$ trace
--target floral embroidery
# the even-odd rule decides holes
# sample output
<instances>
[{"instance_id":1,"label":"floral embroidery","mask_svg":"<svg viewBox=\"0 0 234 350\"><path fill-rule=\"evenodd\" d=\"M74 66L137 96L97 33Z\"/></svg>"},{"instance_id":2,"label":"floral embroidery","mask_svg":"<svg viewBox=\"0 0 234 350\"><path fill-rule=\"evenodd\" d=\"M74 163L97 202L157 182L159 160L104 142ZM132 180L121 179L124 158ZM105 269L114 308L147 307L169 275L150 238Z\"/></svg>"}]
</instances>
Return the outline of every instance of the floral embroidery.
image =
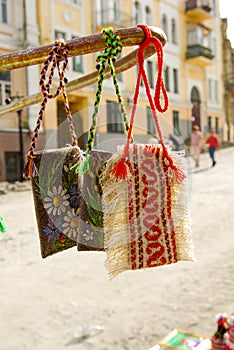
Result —
<instances>
[{"instance_id":1,"label":"floral embroidery","mask_svg":"<svg viewBox=\"0 0 234 350\"><path fill-rule=\"evenodd\" d=\"M61 226L61 221L52 222L49 218L49 220L46 227L43 228L43 232L47 235L48 239L48 242L50 242L58 240L61 238L61 234L59 230L60 224Z\"/></svg>"},{"instance_id":2,"label":"floral embroidery","mask_svg":"<svg viewBox=\"0 0 234 350\"><path fill-rule=\"evenodd\" d=\"M61 235L59 240L60 240L61 243L65 243L66 239L67 238L63 235Z\"/></svg>"},{"instance_id":3,"label":"floral embroidery","mask_svg":"<svg viewBox=\"0 0 234 350\"><path fill-rule=\"evenodd\" d=\"M70 196L69 201L72 207L76 209L79 207L80 207L80 201L81 193L80 189L79 184L77 184L73 185L70 189L69 194L70 192Z\"/></svg>"},{"instance_id":4,"label":"floral embroidery","mask_svg":"<svg viewBox=\"0 0 234 350\"><path fill-rule=\"evenodd\" d=\"M60 215L65 212L66 206L70 205L68 201L69 195L65 189L64 191L61 185L57 186L59 187L54 186L52 190L47 192L47 196L43 198L44 202L44 207L47 211L48 215L52 214L54 216Z\"/></svg>"},{"instance_id":5,"label":"floral embroidery","mask_svg":"<svg viewBox=\"0 0 234 350\"><path fill-rule=\"evenodd\" d=\"M62 225L64 235L65 235L68 237L73 239L77 237L78 233L79 225L79 220L78 211L77 209L76 213L73 211L68 211L66 215L64 217L64 222Z\"/></svg>"},{"instance_id":6,"label":"floral embroidery","mask_svg":"<svg viewBox=\"0 0 234 350\"><path fill-rule=\"evenodd\" d=\"M83 236L86 241L90 241L93 240L93 232L87 229L86 228L86 233L83 233Z\"/></svg>"}]
</instances>

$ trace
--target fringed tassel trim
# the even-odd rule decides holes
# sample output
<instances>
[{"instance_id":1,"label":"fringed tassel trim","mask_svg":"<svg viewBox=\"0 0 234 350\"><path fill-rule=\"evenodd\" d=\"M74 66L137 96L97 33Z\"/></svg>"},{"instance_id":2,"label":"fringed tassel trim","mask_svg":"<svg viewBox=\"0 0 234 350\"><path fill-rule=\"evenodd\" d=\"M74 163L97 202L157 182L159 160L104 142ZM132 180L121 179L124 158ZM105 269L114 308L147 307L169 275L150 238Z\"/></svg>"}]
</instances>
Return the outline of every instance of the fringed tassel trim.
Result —
<instances>
[{"instance_id":1,"label":"fringed tassel trim","mask_svg":"<svg viewBox=\"0 0 234 350\"><path fill-rule=\"evenodd\" d=\"M111 175L112 173L115 177L117 182L121 180L128 179L132 174L133 176L133 169L131 163L123 157L113 168L111 171L110 169Z\"/></svg>"},{"instance_id":2,"label":"fringed tassel trim","mask_svg":"<svg viewBox=\"0 0 234 350\"><path fill-rule=\"evenodd\" d=\"M104 172L101 174L100 181L103 191L102 202L104 217L103 216L104 224L104 246L106 254L106 260L105 264L110 280L122 272L130 269L129 247L128 226L128 210L126 206L128 202L127 195L127 181L113 182L113 174L111 174L111 169L113 169L118 165L121 160L121 155L115 153L108 161Z\"/></svg>"},{"instance_id":3,"label":"fringed tassel trim","mask_svg":"<svg viewBox=\"0 0 234 350\"><path fill-rule=\"evenodd\" d=\"M24 172L24 178L32 178L36 176L37 174L38 176L38 170L33 159L35 157L32 155L28 155L28 160L25 167Z\"/></svg>"},{"instance_id":4,"label":"fringed tassel trim","mask_svg":"<svg viewBox=\"0 0 234 350\"><path fill-rule=\"evenodd\" d=\"M178 184L180 184L184 181L186 177L185 173L181 170L179 166L176 165L171 156L168 152L167 148L164 145L163 147L163 152L164 162L166 162L170 165L169 166L173 171L174 178Z\"/></svg>"},{"instance_id":5,"label":"fringed tassel trim","mask_svg":"<svg viewBox=\"0 0 234 350\"><path fill-rule=\"evenodd\" d=\"M191 261L195 261L194 248L192 237L192 231L191 227L192 223L189 210L189 193L188 184L186 180L179 184L177 180L172 183L172 192L171 190L172 198L172 214L175 233L178 260ZM172 157L176 167L181 170L185 177L186 171L186 162L185 158L178 155L173 155Z\"/></svg>"}]
</instances>

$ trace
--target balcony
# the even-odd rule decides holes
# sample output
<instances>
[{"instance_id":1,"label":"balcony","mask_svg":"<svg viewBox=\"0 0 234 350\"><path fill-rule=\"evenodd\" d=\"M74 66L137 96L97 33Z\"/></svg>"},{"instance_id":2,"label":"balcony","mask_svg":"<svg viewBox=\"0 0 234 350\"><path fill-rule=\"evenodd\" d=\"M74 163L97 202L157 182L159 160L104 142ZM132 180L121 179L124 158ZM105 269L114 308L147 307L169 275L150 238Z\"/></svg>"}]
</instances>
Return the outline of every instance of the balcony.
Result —
<instances>
[{"instance_id":1,"label":"balcony","mask_svg":"<svg viewBox=\"0 0 234 350\"><path fill-rule=\"evenodd\" d=\"M197 22L202 22L213 17L212 8L210 5L210 2L207 0L187 0L185 3L185 12L190 21Z\"/></svg>"},{"instance_id":2,"label":"balcony","mask_svg":"<svg viewBox=\"0 0 234 350\"><path fill-rule=\"evenodd\" d=\"M133 25L133 17L121 11L117 11L117 10L113 8L109 8L101 11L97 13L97 26L96 30L99 31L103 29L103 27L121 28L125 27L129 27Z\"/></svg>"},{"instance_id":3,"label":"balcony","mask_svg":"<svg viewBox=\"0 0 234 350\"><path fill-rule=\"evenodd\" d=\"M196 25L196 26L189 24L187 30L187 46L186 59L191 63L203 67L212 64L212 60L214 57L214 51L212 45L214 43L213 34L208 28L202 25Z\"/></svg>"},{"instance_id":4,"label":"balcony","mask_svg":"<svg viewBox=\"0 0 234 350\"><path fill-rule=\"evenodd\" d=\"M205 47L199 44L194 44L196 45L191 45L187 46L186 59L191 63L203 67L212 64L212 60L214 57L214 56L211 49L207 47Z\"/></svg>"}]
</instances>

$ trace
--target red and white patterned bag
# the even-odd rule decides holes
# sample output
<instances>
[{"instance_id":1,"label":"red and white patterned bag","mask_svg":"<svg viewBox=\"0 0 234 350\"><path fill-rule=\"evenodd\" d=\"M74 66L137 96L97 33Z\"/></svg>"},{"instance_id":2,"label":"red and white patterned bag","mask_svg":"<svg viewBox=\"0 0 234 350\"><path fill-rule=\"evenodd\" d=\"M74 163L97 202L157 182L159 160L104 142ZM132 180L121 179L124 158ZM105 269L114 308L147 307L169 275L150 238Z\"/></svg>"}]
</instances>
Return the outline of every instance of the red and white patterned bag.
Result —
<instances>
[{"instance_id":1,"label":"red and white patterned bag","mask_svg":"<svg viewBox=\"0 0 234 350\"><path fill-rule=\"evenodd\" d=\"M156 112L156 110L165 111L168 106L168 100L161 76L162 72L162 46L158 39L152 36L147 26L141 25L146 32L146 40L140 45L138 53L139 70L134 99L129 131L126 145L122 147L108 160L104 171L101 176L101 182L103 194L102 201L104 216L104 243L106 255L106 267L111 278L123 271L147 268L174 263L180 260L194 260L194 256L187 196L188 190L186 175L186 160L178 154L171 154L164 143ZM159 145L130 144L141 77L145 85L156 128L160 141ZM151 96L148 81L144 69L144 48L153 43L157 49L158 61L158 80L156 86L156 91L154 100ZM160 103L160 90L163 94L165 99L165 105L162 109Z\"/></svg>"}]
</instances>

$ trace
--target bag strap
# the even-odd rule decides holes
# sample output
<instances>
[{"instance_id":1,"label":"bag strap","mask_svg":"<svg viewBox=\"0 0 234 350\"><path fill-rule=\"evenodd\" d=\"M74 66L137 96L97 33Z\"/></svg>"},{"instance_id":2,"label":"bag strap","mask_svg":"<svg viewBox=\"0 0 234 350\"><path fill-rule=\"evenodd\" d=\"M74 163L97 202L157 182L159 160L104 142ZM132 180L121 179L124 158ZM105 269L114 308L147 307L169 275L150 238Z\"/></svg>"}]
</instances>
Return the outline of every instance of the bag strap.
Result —
<instances>
[{"instance_id":1,"label":"bag strap","mask_svg":"<svg viewBox=\"0 0 234 350\"><path fill-rule=\"evenodd\" d=\"M95 134L96 132L97 119L99 111L99 107L101 99L104 78L105 74L105 70L108 63L110 68L112 79L119 105L120 111L125 129L126 134L130 133L129 132L130 128L127 116L117 78L116 77L114 63L117 56L121 54L122 48L122 44L119 36L114 35L113 30L110 28L103 30L103 34L106 42L106 47L105 51L101 54L97 56L96 60L97 64L96 67L98 71L98 80L96 92L96 96L94 104L94 111L92 115L92 120L88 136L87 146L85 154L86 155L85 159L83 163L82 169L80 169L81 173L88 171L89 154L92 149L94 145ZM134 137L130 136L130 142L133 142L133 138Z\"/></svg>"},{"instance_id":2,"label":"bag strap","mask_svg":"<svg viewBox=\"0 0 234 350\"><path fill-rule=\"evenodd\" d=\"M67 46L64 40L62 39L56 41L51 51L49 52L47 60L44 62L43 67L40 74L40 88L43 95L43 99L41 105L38 117L31 142L30 148L27 157L28 161L25 167L24 173L24 177L27 178L34 177L37 173L36 165L33 160L36 143L39 133L48 100L55 98L60 94L62 94L63 100L68 122L72 140L72 146L77 146L78 145L74 127L68 99L65 89L66 78L65 77L65 73L68 63L68 51ZM50 93L53 81L53 77L56 69L59 77L59 85L54 93ZM49 71L48 77L46 81L46 76Z\"/></svg>"},{"instance_id":3,"label":"bag strap","mask_svg":"<svg viewBox=\"0 0 234 350\"><path fill-rule=\"evenodd\" d=\"M164 142L157 114L157 110L164 113L168 108L169 104L168 98L162 75L163 75L163 51L161 42L156 37L152 36L151 32L148 26L143 24L137 24L145 31L145 39L143 43L139 45L139 49L137 54L138 62L138 75L133 100L133 104L130 121L130 126L124 151L124 153L121 159L111 171L115 175L116 181L127 178L128 172L128 166L131 173L132 171L131 166L128 161L128 156L133 127L140 87L141 79L143 80L147 97L148 98L154 122L163 150L163 154L169 163L169 165L175 172L178 182L182 182L185 177L183 172L175 166ZM156 50L158 63L158 73L155 88L154 97L152 97L150 87L144 67L144 49L153 44ZM161 94L163 96L164 104L163 106L161 102Z\"/></svg>"}]
</instances>

